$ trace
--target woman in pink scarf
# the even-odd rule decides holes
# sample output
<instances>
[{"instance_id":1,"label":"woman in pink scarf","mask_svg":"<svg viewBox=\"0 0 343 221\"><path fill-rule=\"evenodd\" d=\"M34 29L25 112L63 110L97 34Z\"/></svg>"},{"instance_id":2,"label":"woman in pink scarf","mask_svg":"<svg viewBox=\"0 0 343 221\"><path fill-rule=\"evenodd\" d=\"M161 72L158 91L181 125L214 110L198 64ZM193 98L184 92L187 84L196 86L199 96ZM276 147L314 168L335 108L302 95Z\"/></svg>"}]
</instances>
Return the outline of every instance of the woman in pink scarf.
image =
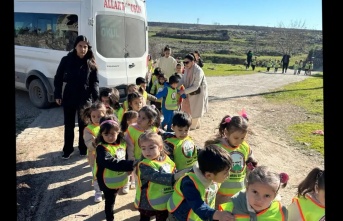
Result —
<instances>
[{"instance_id":1,"label":"woman in pink scarf","mask_svg":"<svg viewBox=\"0 0 343 221\"><path fill-rule=\"evenodd\" d=\"M183 100L181 110L190 114L192 118L192 122L191 129L192 130L200 128L200 119L208 110L208 98L207 83L206 78L203 71L201 67L197 65L195 61L195 57L193 53L185 55L183 63L184 65L184 73L178 85L179 86L183 85L186 88L178 93L182 94L186 94L187 98ZM198 88L201 88L199 93ZM193 93L197 91L197 93Z\"/></svg>"}]
</instances>

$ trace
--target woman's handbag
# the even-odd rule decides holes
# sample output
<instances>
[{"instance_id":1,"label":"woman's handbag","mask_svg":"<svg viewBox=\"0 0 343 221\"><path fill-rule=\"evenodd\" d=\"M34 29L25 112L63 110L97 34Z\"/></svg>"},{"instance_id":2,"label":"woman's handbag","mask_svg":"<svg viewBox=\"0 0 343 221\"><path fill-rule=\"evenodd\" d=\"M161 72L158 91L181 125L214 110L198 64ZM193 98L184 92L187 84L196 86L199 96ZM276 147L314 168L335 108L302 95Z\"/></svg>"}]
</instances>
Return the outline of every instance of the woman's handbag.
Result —
<instances>
[{"instance_id":1,"label":"woman's handbag","mask_svg":"<svg viewBox=\"0 0 343 221\"><path fill-rule=\"evenodd\" d=\"M188 94L191 95L196 95L201 93L201 90L200 85L197 90L190 93Z\"/></svg>"},{"instance_id":2,"label":"woman's handbag","mask_svg":"<svg viewBox=\"0 0 343 221\"><path fill-rule=\"evenodd\" d=\"M194 92L189 93L189 95L196 95L201 93L201 86L203 82L203 79L205 78L203 78L200 85L197 90L193 91Z\"/></svg>"}]
</instances>

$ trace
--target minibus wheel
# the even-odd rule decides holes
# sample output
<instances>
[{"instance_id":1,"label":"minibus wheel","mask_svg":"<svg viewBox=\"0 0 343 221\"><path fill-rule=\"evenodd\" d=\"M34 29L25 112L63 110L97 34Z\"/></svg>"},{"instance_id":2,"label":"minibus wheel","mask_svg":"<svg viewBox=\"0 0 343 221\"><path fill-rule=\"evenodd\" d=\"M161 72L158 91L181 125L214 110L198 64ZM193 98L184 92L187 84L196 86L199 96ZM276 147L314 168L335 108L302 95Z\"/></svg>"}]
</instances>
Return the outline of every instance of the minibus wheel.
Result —
<instances>
[{"instance_id":1,"label":"minibus wheel","mask_svg":"<svg viewBox=\"0 0 343 221\"><path fill-rule=\"evenodd\" d=\"M50 106L50 104L48 100L47 91L43 83L40 79L35 79L31 81L29 87L29 95L30 99L34 106L38 107L39 108L46 108Z\"/></svg>"}]
</instances>

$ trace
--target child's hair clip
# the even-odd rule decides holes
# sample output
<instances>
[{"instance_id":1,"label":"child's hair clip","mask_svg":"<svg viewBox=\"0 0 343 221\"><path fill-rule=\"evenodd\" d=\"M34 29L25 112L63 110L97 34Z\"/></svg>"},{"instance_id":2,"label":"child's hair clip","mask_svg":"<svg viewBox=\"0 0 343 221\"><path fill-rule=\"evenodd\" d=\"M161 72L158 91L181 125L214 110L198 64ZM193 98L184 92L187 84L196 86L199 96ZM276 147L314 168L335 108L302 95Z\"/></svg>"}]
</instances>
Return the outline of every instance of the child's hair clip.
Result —
<instances>
[{"instance_id":1,"label":"child's hair clip","mask_svg":"<svg viewBox=\"0 0 343 221\"><path fill-rule=\"evenodd\" d=\"M239 116L240 115L244 118L248 120L248 116L244 108L239 112Z\"/></svg>"},{"instance_id":2,"label":"child's hair clip","mask_svg":"<svg viewBox=\"0 0 343 221\"><path fill-rule=\"evenodd\" d=\"M280 182L284 184L288 182L289 178L288 174L284 173L280 173Z\"/></svg>"},{"instance_id":3,"label":"child's hair clip","mask_svg":"<svg viewBox=\"0 0 343 221\"><path fill-rule=\"evenodd\" d=\"M231 119L231 117L226 117L228 118L225 118L223 123L222 124L230 123Z\"/></svg>"}]
</instances>

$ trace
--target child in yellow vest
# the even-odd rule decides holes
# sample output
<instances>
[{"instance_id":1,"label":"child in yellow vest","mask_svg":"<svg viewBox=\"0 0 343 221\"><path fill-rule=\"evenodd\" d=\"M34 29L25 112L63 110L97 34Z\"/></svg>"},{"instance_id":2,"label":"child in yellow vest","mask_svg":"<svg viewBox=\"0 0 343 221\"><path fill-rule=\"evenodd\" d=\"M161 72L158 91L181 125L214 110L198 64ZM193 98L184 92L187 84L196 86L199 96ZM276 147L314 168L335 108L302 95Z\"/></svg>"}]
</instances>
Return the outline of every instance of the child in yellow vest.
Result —
<instances>
[{"instance_id":1,"label":"child in yellow vest","mask_svg":"<svg viewBox=\"0 0 343 221\"><path fill-rule=\"evenodd\" d=\"M141 134L138 141L142 152L142 159L138 164L137 168L138 180L138 186L134 203L140 214L140 221L150 220L150 218L155 216L157 221L166 221L168 217L167 202L173 191L173 186L176 180L185 173L181 173L175 174L176 171L175 164L169 157L164 147L162 137L156 132L152 130L147 130L142 134Z\"/></svg>"},{"instance_id":2,"label":"child in yellow vest","mask_svg":"<svg viewBox=\"0 0 343 221\"><path fill-rule=\"evenodd\" d=\"M169 137L165 137L166 135L167 133L162 134L165 138L164 142L170 157L175 163L178 171L191 169L193 165L197 160L197 154L198 150L192 138L188 134L190 130L190 127L192 123L191 118L186 112L180 111L175 111L172 121L172 130L175 132L171 133Z\"/></svg>"},{"instance_id":3,"label":"child in yellow vest","mask_svg":"<svg viewBox=\"0 0 343 221\"><path fill-rule=\"evenodd\" d=\"M303 68L304 64L302 60L300 60L299 63L297 75L300 75L301 71Z\"/></svg>"},{"instance_id":4,"label":"child in yellow vest","mask_svg":"<svg viewBox=\"0 0 343 221\"><path fill-rule=\"evenodd\" d=\"M167 80L164 74L162 73L160 73L157 80L153 85L151 89L151 94L154 95L155 95L161 91L162 91L165 85L165 82L167 82ZM154 103L157 108L161 111L162 103L163 98L158 98Z\"/></svg>"},{"instance_id":5,"label":"child in yellow vest","mask_svg":"<svg viewBox=\"0 0 343 221\"><path fill-rule=\"evenodd\" d=\"M236 221L273 221L277 220L282 221L287 221L287 211L286 207L282 205L280 201L275 199L279 198L278 193L279 189L286 187L288 180L288 175L285 173L278 173L271 171L267 166L258 166L251 171L248 176L246 189L241 190L232 197L230 202L224 203L219 205L219 210L233 213Z\"/></svg>"},{"instance_id":6,"label":"child in yellow vest","mask_svg":"<svg viewBox=\"0 0 343 221\"><path fill-rule=\"evenodd\" d=\"M213 140L206 140L205 145L213 144L217 145L227 151L230 155L233 160L234 166L231 168L230 175L227 180L225 180L218 191L216 199L216 207L217 209L219 204L230 201L231 196L232 196L241 190L245 188L246 179L247 171L247 164L250 162L256 165L257 163L254 157L253 152L249 144L245 140L248 130L248 119L247 115L244 110L240 115L232 117L229 115L224 116L219 124L218 128L218 132L219 132Z\"/></svg>"},{"instance_id":7,"label":"child in yellow vest","mask_svg":"<svg viewBox=\"0 0 343 221\"><path fill-rule=\"evenodd\" d=\"M139 78L136 78L136 84L138 88L138 90L137 90L143 97L143 106L149 104L151 104L147 102L149 101L153 101L154 103L157 99L157 98L146 91L147 82L145 78L141 77L137 77Z\"/></svg>"},{"instance_id":8,"label":"child in yellow vest","mask_svg":"<svg viewBox=\"0 0 343 221\"><path fill-rule=\"evenodd\" d=\"M173 128L171 128L174 111L178 110L179 106L179 100L180 96L178 92L180 91L177 87L180 80L177 76L173 75L169 77L169 81L165 83L163 90L159 92L155 95L157 99L162 98L163 98L162 102L162 106L163 120L161 124L161 128L164 130L165 125L167 128L167 132L171 132ZM182 94L181 96L182 98L186 98L186 94Z\"/></svg>"},{"instance_id":9,"label":"child in yellow vest","mask_svg":"<svg viewBox=\"0 0 343 221\"><path fill-rule=\"evenodd\" d=\"M158 68L154 68L154 70L152 74L151 79L149 82L149 84L147 92L151 94L153 94L151 90L154 83L155 84L158 80L158 76L162 73L161 68L157 67Z\"/></svg>"},{"instance_id":10,"label":"child in yellow vest","mask_svg":"<svg viewBox=\"0 0 343 221\"><path fill-rule=\"evenodd\" d=\"M96 150L96 162L94 170L97 178L100 189L103 191L105 200L105 209L106 221L114 221L114 206L118 191L128 182L128 172L132 172L137 162L133 160L126 160L126 143L123 137L117 117L113 114L100 118L100 129L96 141L97 145Z\"/></svg>"},{"instance_id":11,"label":"child in yellow vest","mask_svg":"<svg viewBox=\"0 0 343 221\"><path fill-rule=\"evenodd\" d=\"M295 61L295 64L293 66L294 71L294 75L296 75L298 71L299 66L298 61Z\"/></svg>"},{"instance_id":12,"label":"child in yellow vest","mask_svg":"<svg viewBox=\"0 0 343 221\"><path fill-rule=\"evenodd\" d=\"M122 106L119 102L120 98L120 96L119 92L117 88L103 88L100 93L100 100L105 104L107 108L112 108L112 112L116 115L119 121L120 123L121 121L124 113L124 109ZM110 114L112 114L111 112Z\"/></svg>"},{"instance_id":13,"label":"child in yellow vest","mask_svg":"<svg viewBox=\"0 0 343 221\"><path fill-rule=\"evenodd\" d=\"M278 69L280 66L280 61L279 60L275 60L274 63L274 73L277 73Z\"/></svg>"},{"instance_id":14,"label":"child in yellow vest","mask_svg":"<svg viewBox=\"0 0 343 221\"><path fill-rule=\"evenodd\" d=\"M121 123L120 122L121 129L124 133L125 134L127 130L129 125L133 125L132 124L137 122L138 117L138 113L137 111L129 110L124 113ZM122 192L126 195L129 191L129 189L135 189L135 181L133 175L131 174L127 183L123 188Z\"/></svg>"},{"instance_id":15,"label":"child in yellow vest","mask_svg":"<svg viewBox=\"0 0 343 221\"><path fill-rule=\"evenodd\" d=\"M167 203L167 208L170 214L169 221L191 220L197 221L206 220L234 220L233 214L223 211L215 210L215 200L216 194L220 185L229 175L232 164L232 160L228 152L215 145L210 145L205 147L198 153L197 162L193 165L192 169L179 179L176 182L174 186L174 191L169 199Z\"/></svg>"},{"instance_id":16,"label":"child in yellow vest","mask_svg":"<svg viewBox=\"0 0 343 221\"><path fill-rule=\"evenodd\" d=\"M140 160L142 155L141 154L141 149L138 144L138 139L141 134L145 131L149 129L151 129L157 132L160 132L159 128L161 123L161 115L159 111L155 106L156 105L147 105L143 107L138 111L138 116L137 123L132 123L134 124L129 125L127 130L125 133L125 139L127 143L127 149L128 159L133 160ZM135 179L135 183L137 183L137 177L135 173L134 172Z\"/></svg>"},{"instance_id":17,"label":"child in yellow vest","mask_svg":"<svg viewBox=\"0 0 343 221\"><path fill-rule=\"evenodd\" d=\"M144 105L143 104L143 96L137 91L133 91L135 92L129 93L127 98L128 104L128 109L126 110L133 110L138 112Z\"/></svg>"},{"instance_id":18,"label":"child in yellow vest","mask_svg":"<svg viewBox=\"0 0 343 221\"><path fill-rule=\"evenodd\" d=\"M129 94L133 93L133 92L138 90L137 86L134 84L129 84L127 87L127 97L125 101L124 100L122 107L123 105L124 112L125 112L129 109L128 98Z\"/></svg>"},{"instance_id":19,"label":"child in yellow vest","mask_svg":"<svg viewBox=\"0 0 343 221\"><path fill-rule=\"evenodd\" d=\"M300 221L325 220L325 171L319 168L315 168L310 171L306 177L298 186L297 196L292 199L292 203L288 207L288 220L293 221Z\"/></svg>"},{"instance_id":20,"label":"child in yellow vest","mask_svg":"<svg viewBox=\"0 0 343 221\"><path fill-rule=\"evenodd\" d=\"M97 101L88 106L81 110L81 117L87 125L84 130L83 135L84 142L87 147L87 157L89 165L91 169L93 180L92 178L92 183L94 190L94 202L102 202L102 192L99 187L94 173L93 172L94 164L96 156L96 146L95 139L100 129L99 122L101 117L105 116L107 110L105 104L99 101Z\"/></svg>"},{"instance_id":21,"label":"child in yellow vest","mask_svg":"<svg viewBox=\"0 0 343 221\"><path fill-rule=\"evenodd\" d=\"M271 59L269 59L266 63L266 68L267 66L266 72L269 72L271 67L273 66L273 63Z\"/></svg>"}]
</instances>

